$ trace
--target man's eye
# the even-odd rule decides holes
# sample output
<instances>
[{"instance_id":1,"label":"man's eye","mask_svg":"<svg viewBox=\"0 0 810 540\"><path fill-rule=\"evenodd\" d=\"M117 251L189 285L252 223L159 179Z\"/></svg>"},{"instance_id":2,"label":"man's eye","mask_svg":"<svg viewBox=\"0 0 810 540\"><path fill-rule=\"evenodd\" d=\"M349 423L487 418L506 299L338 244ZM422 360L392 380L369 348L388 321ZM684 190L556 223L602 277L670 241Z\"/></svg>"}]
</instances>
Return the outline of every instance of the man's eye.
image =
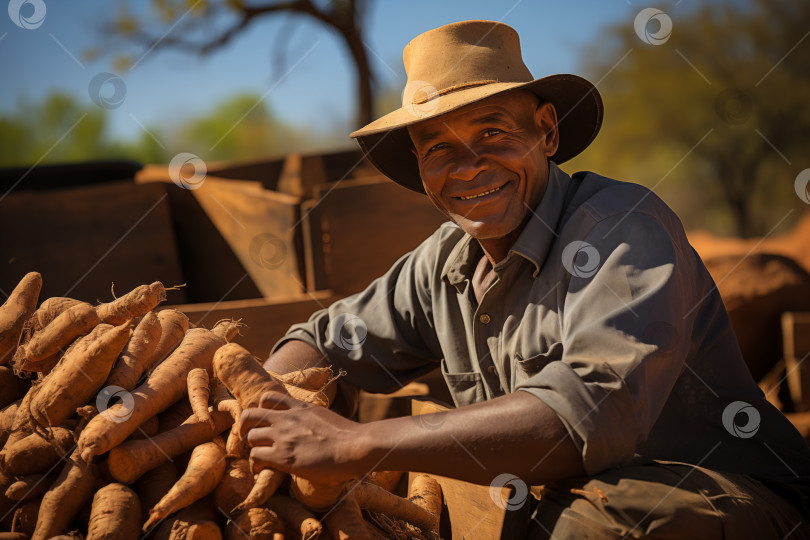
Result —
<instances>
[{"instance_id":1,"label":"man's eye","mask_svg":"<svg viewBox=\"0 0 810 540\"><path fill-rule=\"evenodd\" d=\"M501 133L501 130L493 128L484 131L484 137L490 137Z\"/></svg>"},{"instance_id":2,"label":"man's eye","mask_svg":"<svg viewBox=\"0 0 810 540\"><path fill-rule=\"evenodd\" d=\"M439 143L428 149L429 150L425 153L428 154L435 150L439 150L444 148L447 146L446 143Z\"/></svg>"}]
</instances>

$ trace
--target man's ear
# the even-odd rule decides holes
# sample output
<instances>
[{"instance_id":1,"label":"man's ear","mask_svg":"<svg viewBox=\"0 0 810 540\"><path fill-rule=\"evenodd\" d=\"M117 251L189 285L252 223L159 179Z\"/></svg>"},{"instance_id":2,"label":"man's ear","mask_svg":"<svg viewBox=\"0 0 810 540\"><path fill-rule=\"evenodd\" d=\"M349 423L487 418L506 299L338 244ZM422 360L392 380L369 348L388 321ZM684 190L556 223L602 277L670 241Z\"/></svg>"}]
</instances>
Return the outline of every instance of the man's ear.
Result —
<instances>
[{"instance_id":1,"label":"man's ear","mask_svg":"<svg viewBox=\"0 0 810 540\"><path fill-rule=\"evenodd\" d=\"M542 134L544 134L544 139L541 145L546 156L549 157L555 154L559 145L559 137L558 124L556 110L553 104L548 101L539 105L535 112L535 122Z\"/></svg>"}]
</instances>

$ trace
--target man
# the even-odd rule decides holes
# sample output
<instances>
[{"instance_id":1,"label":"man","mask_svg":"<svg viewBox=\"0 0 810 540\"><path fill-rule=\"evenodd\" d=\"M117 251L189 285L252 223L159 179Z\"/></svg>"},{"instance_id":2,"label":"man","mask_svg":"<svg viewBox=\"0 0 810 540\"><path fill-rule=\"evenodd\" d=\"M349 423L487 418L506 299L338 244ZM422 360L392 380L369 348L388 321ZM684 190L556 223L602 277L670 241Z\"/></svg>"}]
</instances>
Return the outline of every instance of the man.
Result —
<instances>
[{"instance_id":1,"label":"man","mask_svg":"<svg viewBox=\"0 0 810 540\"><path fill-rule=\"evenodd\" d=\"M656 538L808 538L804 497L810 485L810 450L786 419L766 401L746 369L718 291L672 211L647 188L586 173L567 176L557 166L582 151L594 139L602 121L602 101L591 83L569 74L534 79L521 60L517 34L509 26L482 20L451 24L418 36L403 51L408 80L402 107L354 133L371 162L394 181L425 194L451 220L364 291L314 314L307 323L293 326L264 365L274 371L326 364L346 370L341 393L349 397L352 387L387 392L439 367L458 408L428 419L398 418L360 425L324 408L308 406L284 396L267 394L260 409L247 410L243 418L253 460L305 476L337 481L379 470L423 471L488 484L505 472L546 488L528 526L530 537L581 538L651 537Z\"/></svg>"}]
</instances>

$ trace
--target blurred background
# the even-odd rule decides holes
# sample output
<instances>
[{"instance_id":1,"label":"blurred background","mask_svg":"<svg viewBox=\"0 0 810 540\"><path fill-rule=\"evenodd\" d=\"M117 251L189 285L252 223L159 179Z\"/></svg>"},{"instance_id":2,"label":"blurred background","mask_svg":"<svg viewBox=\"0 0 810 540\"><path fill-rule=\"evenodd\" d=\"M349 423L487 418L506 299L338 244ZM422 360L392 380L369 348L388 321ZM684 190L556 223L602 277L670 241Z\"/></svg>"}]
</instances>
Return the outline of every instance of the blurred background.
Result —
<instances>
[{"instance_id":1,"label":"blurred background","mask_svg":"<svg viewBox=\"0 0 810 540\"><path fill-rule=\"evenodd\" d=\"M504 21L520 34L525 62L535 76L561 72L579 73L597 84L607 106L602 133L586 152L564 167L566 171L587 170L649 186L676 210L689 230L702 228L721 235L753 236L788 231L808 206L795 190L797 175L808 166L810 96L810 4L783 0L726 0L661 2L653 6L634 0L529 1L436 1L322 0L279 2L267 0L215 0L83 1L11 0L8 17L0 17L0 168L107 159L129 159L144 163L167 163L180 152L190 152L205 161L269 159L291 152L327 152L355 148L347 133L378 115L398 107L405 78L401 49L415 35L448 22L477 18Z\"/></svg>"}]
</instances>

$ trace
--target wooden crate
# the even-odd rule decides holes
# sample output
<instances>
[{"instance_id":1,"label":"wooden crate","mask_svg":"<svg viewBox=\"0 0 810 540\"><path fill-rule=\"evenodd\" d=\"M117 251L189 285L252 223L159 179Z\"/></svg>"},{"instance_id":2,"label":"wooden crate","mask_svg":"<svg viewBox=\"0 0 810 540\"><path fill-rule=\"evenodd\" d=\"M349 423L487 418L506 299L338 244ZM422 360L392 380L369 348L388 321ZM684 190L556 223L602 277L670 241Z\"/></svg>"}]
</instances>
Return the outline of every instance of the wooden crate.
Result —
<instances>
[{"instance_id":1,"label":"wooden crate","mask_svg":"<svg viewBox=\"0 0 810 540\"><path fill-rule=\"evenodd\" d=\"M807 360L810 356L810 312L785 312L781 318L783 337L783 347L788 386L792 400L797 411L810 411L810 361Z\"/></svg>"}]
</instances>

